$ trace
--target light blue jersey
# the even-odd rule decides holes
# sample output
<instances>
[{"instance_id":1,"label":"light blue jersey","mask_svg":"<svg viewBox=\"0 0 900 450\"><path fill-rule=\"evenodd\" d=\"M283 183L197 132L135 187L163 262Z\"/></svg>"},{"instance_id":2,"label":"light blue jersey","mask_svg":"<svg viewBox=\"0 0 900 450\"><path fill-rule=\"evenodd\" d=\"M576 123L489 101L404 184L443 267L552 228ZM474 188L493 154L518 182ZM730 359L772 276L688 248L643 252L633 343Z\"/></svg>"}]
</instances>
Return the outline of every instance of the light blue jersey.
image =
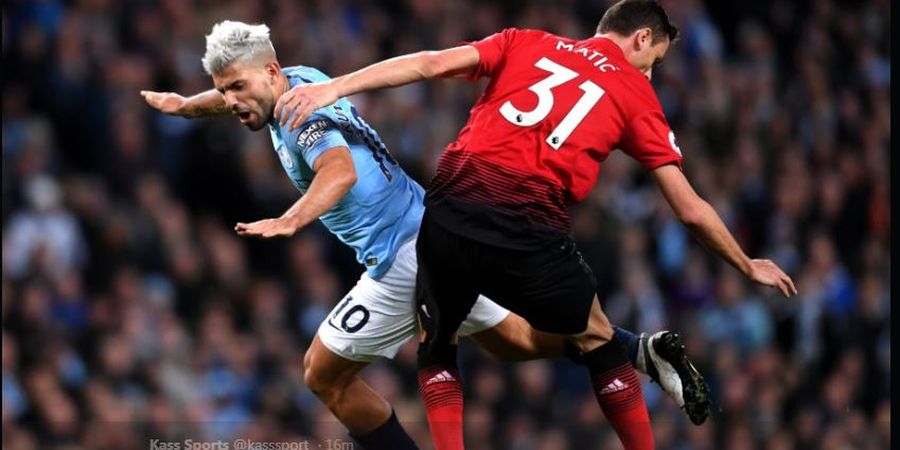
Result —
<instances>
[{"instance_id":1,"label":"light blue jersey","mask_svg":"<svg viewBox=\"0 0 900 450\"><path fill-rule=\"evenodd\" d=\"M314 161L324 152L335 147L347 147L350 151L358 179L348 193L332 208L319 218L324 225L343 242L355 250L359 262L366 266L369 276L377 280L385 273L393 262L397 249L418 231L423 213L423 188L408 176L390 155L376 132L359 115L351 103L343 97L334 104L315 111L302 126L290 133L287 126L269 125L274 148L286 173L300 192L305 194L314 176ZM325 81L330 78L313 67L295 66L282 69L292 87L300 84Z\"/></svg>"}]
</instances>

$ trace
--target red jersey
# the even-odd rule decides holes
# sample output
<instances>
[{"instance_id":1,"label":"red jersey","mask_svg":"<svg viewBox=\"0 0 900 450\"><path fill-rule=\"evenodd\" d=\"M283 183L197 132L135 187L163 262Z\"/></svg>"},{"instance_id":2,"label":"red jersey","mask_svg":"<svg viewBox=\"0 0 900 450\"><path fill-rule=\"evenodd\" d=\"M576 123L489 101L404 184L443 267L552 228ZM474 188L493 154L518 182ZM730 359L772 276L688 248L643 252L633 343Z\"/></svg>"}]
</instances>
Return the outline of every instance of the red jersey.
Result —
<instances>
[{"instance_id":1,"label":"red jersey","mask_svg":"<svg viewBox=\"0 0 900 450\"><path fill-rule=\"evenodd\" d=\"M480 62L471 79L488 77L492 80L471 111L468 122L444 152L426 198L429 213L450 230L485 243L516 249L534 249L567 235L570 230L568 206L585 198L596 182L601 165L612 150L619 148L637 160L648 171L670 163L682 166L682 157L658 100L647 78L625 60L622 50L613 42L605 38L573 40L536 30L508 29L471 44L480 53Z\"/></svg>"}]
</instances>

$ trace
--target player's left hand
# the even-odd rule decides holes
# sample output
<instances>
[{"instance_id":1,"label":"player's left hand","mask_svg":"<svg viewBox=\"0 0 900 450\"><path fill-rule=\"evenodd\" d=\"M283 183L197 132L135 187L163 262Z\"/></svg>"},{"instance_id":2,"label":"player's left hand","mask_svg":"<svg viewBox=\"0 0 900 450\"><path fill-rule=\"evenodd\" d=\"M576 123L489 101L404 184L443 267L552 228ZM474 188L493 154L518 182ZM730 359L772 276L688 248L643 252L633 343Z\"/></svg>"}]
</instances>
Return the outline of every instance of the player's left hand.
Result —
<instances>
[{"instance_id":1,"label":"player's left hand","mask_svg":"<svg viewBox=\"0 0 900 450\"><path fill-rule=\"evenodd\" d=\"M279 120L280 125L284 126L290 118L289 131L293 131L303 124L310 115L318 109L332 104L338 100L337 91L330 82L321 82L295 86L286 92L277 100L274 110L275 118Z\"/></svg>"},{"instance_id":2,"label":"player's left hand","mask_svg":"<svg viewBox=\"0 0 900 450\"><path fill-rule=\"evenodd\" d=\"M754 259L750 261L750 267L747 276L753 281L762 285L778 288L786 298L799 294L792 279L776 264L772 261L767 259Z\"/></svg>"},{"instance_id":3,"label":"player's left hand","mask_svg":"<svg viewBox=\"0 0 900 450\"><path fill-rule=\"evenodd\" d=\"M237 223L234 229L239 235L244 236L265 238L284 237L289 237L296 233L298 227L285 218L275 218L273 219L266 219L250 223Z\"/></svg>"}]
</instances>

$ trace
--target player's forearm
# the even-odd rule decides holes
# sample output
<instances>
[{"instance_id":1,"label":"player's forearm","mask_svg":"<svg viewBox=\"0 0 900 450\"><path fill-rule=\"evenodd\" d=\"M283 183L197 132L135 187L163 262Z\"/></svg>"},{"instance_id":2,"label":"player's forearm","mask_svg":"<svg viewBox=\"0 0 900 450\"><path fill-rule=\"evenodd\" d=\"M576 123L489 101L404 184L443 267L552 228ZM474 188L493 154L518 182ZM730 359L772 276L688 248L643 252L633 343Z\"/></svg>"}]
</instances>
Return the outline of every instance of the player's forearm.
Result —
<instances>
[{"instance_id":1,"label":"player's forearm","mask_svg":"<svg viewBox=\"0 0 900 450\"><path fill-rule=\"evenodd\" d=\"M334 86L338 98L380 88L394 87L428 79L452 77L470 73L479 63L480 56L477 50L473 47L465 45L438 51L424 51L392 58L369 66L347 75L336 78L329 82Z\"/></svg>"},{"instance_id":2,"label":"player's forearm","mask_svg":"<svg viewBox=\"0 0 900 450\"><path fill-rule=\"evenodd\" d=\"M431 52L420 52L387 59L351 73L334 79L329 82L336 90L339 98L371 90L399 86L434 77L436 73L431 57Z\"/></svg>"},{"instance_id":3,"label":"player's forearm","mask_svg":"<svg viewBox=\"0 0 900 450\"><path fill-rule=\"evenodd\" d=\"M705 201L698 198L694 205L692 215L682 218L682 222L703 245L724 259L746 276L751 269L750 258L746 255L714 209Z\"/></svg>"},{"instance_id":4,"label":"player's forearm","mask_svg":"<svg viewBox=\"0 0 900 450\"><path fill-rule=\"evenodd\" d=\"M214 89L211 89L187 98L180 109L181 115L192 118L231 114L225 103L224 98L221 93Z\"/></svg>"},{"instance_id":5,"label":"player's forearm","mask_svg":"<svg viewBox=\"0 0 900 450\"><path fill-rule=\"evenodd\" d=\"M300 229L319 218L337 204L350 190L357 180L354 170L348 170L337 164L324 167L317 172L307 192L284 213L281 217L289 221L296 229Z\"/></svg>"},{"instance_id":6,"label":"player's forearm","mask_svg":"<svg viewBox=\"0 0 900 450\"><path fill-rule=\"evenodd\" d=\"M458 76L472 73L479 63L480 54L474 47L466 45L436 52L426 51L397 57L377 63L352 73L323 82L295 86L278 98L275 107L275 115L281 125L288 124L290 130L294 130L316 110L328 106L344 97L370 90L403 85L430 78Z\"/></svg>"},{"instance_id":7,"label":"player's forearm","mask_svg":"<svg viewBox=\"0 0 900 450\"><path fill-rule=\"evenodd\" d=\"M745 254L711 205L700 197L690 185L680 168L675 165L669 164L654 169L652 173L666 199L678 219L709 249L730 263L744 274L748 274L751 267L750 260Z\"/></svg>"}]
</instances>

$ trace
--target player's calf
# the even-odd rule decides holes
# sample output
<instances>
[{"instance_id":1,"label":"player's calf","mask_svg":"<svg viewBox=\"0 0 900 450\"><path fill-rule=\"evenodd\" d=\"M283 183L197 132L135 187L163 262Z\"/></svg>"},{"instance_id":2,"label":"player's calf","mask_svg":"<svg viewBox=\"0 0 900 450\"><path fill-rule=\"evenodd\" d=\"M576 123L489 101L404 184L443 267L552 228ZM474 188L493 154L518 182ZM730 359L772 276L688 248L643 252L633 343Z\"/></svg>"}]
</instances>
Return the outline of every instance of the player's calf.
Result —
<instances>
[{"instance_id":1,"label":"player's calf","mask_svg":"<svg viewBox=\"0 0 900 450\"><path fill-rule=\"evenodd\" d=\"M592 307L587 330L581 334L571 337L572 342L582 350L584 362L588 370L595 396L604 414L627 450L653 450L654 441L651 427L639 380L626 354L625 345L615 337L613 330L595 297Z\"/></svg>"},{"instance_id":2,"label":"player's calf","mask_svg":"<svg viewBox=\"0 0 900 450\"><path fill-rule=\"evenodd\" d=\"M347 360L333 353L324 346L316 335L304 358L303 377L306 385L350 431L350 436L366 449L381 449L386 448L410 450L417 448L411 438L403 429L388 402L363 381L358 374L368 363Z\"/></svg>"},{"instance_id":3,"label":"player's calf","mask_svg":"<svg viewBox=\"0 0 900 450\"><path fill-rule=\"evenodd\" d=\"M420 344L418 356L418 382L434 444L437 450L463 450L463 393L461 379L456 363L456 345L449 343L436 341L426 335L425 341Z\"/></svg>"}]
</instances>

